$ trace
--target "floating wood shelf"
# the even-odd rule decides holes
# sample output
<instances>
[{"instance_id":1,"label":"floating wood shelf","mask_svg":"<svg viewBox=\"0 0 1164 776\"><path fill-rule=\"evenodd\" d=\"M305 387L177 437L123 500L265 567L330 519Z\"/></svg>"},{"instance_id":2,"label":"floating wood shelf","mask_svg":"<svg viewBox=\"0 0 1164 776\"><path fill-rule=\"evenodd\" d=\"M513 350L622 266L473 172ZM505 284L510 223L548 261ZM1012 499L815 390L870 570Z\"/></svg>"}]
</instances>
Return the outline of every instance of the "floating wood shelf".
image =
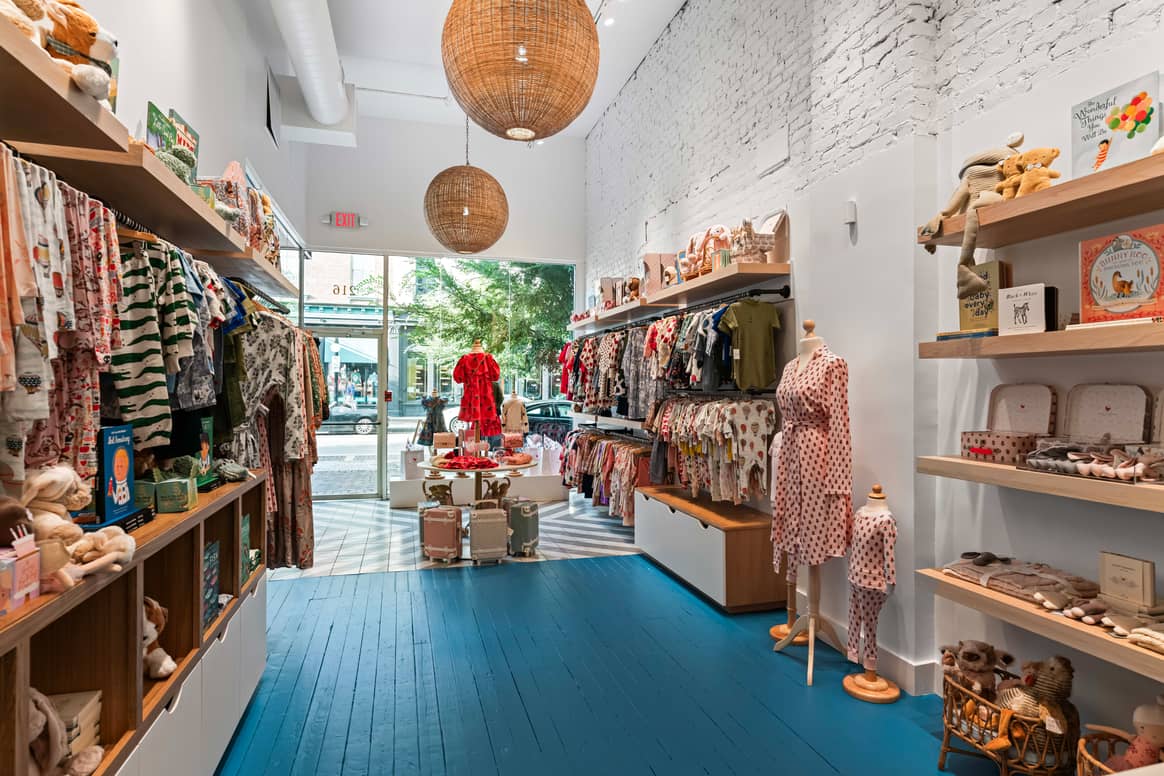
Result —
<instances>
[{"instance_id":1,"label":"floating wood shelf","mask_svg":"<svg viewBox=\"0 0 1164 776\"><path fill-rule=\"evenodd\" d=\"M919 357L923 359L998 359L1028 357L1115 354L1164 350L1164 324L1144 323L1100 328L1005 336L996 336L921 343L919 347Z\"/></svg>"},{"instance_id":2,"label":"floating wood shelf","mask_svg":"<svg viewBox=\"0 0 1164 776\"><path fill-rule=\"evenodd\" d=\"M595 326L597 322L593 315L585 320L573 321L566 326L569 331L575 332Z\"/></svg>"},{"instance_id":3,"label":"floating wood shelf","mask_svg":"<svg viewBox=\"0 0 1164 776\"><path fill-rule=\"evenodd\" d=\"M221 275L233 278L241 278L256 288L267 293L276 298L298 298L299 292L295 285L274 265L252 248L248 246L241 254L221 254L210 252L199 253L198 257L205 261Z\"/></svg>"},{"instance_id":4,"label":"floating wood shelf","mask_svg":"<svg viewBox=\"0 0 1164 776\"><path fill-rule=\"evenodd\" d=\"M1011 466L975 461L959 457L918 457L916 468L919 473L950 478L1019 490L1155 512L1164 512L1164 486L1144 483L1132 484L1093 478L1087 478L1023 470Z\"/></svg>"},{"instance_id":5,"label":"floating wood shelf","mask_svg":"<svg viewBox=\"0 0 1164 776\"><path fill-rule=\"evenodd\" d=\"M1113 664L1160 682L1164 682L1164 656L1107 634L1103 628L1088 625L1051 612L1036 605L952 576L936 569L922 569L917 574L935 583L938 595Z\"/></svg>"},{"instance_id":6,"label":"floating wood shelf","mask_svg":"<svg viewBox=\"0 0 1164 776\"><path fill-rule=\"evenodd\" d=\"M672 306L691 305L752 286L767 281L791 275L791 263L744 263L731 265L695 279L665 288L649 296L647 301L653 304L662 304L667 303Z\"/></svg>"},{"instance_id":7,"label":"floating wood shelf","mask_svg":"<svg viewBox=\"0 0 1164 776\"><path fill-rule=\"evenodd\" d=\"M0 105L6 106L0 112L0 139L11 141L36 141L59 145L124 151L129 147L128 131L113 114L90 96L83 93L72 83L71 79L51 57L20 32L13 24L0 20Z\"/></svg>"},{"instance_id":8,"label":"floating wood shelf","mask_svg":"<svg viewBox=\"0 0 1164 776\"><path fill-rule=\"evenodd\" d=\"M688 491L672 486L638 487L636 491L649 499L654 499L678 511L684 512L702 522L725 531L753 530L758 528L771 530L771 516L746 506L734 505L729 502L714 502L707 498L691 498Z\"/></svg>"},{"instance_id":9,"label":"floating wood shelf","mask_svg":"<svg viewBox=\"0 0 1164 776\"><path fill-rule=\"evenodd\" d=\"M57 174L59 178L140 223L161 237L194 254L206 251L245 255L247 248L244 238L155 156L144 144L133 142L127 152L103 151L27 143L14 144L20 151Z\"/></svg>"},{"instance_id":10,"label":"floating wood shelf","mask_svg":"<svg viewBox=\"0 0 1164 776\"><path fill-rule=\"evenodd\" d=\"M625 323L633 321L650 314L654 311L675 307L671 304L651 302L644 298L611 309L602 311L597 314L596 319L599 323Z\"/></svg>"},{"instance_id":11,"label":"floating wood shelf","mask_svg":"<svg viewBox=\"0 0 1164 776\"><path fill-rule=\"evenodd\" d=\"M579 425L589 425L619 428L634 430L642 430L644 425L643 421L625 419L621 418L605 416L601 416L590 413L585 413L571 412L570 415Z\"/></svg>"},{"instance_id":12,"label":"floating wood shelf","mask_svg":"<svg viewBox=\"0 0 1164 776\"><path fill-rule=\"evenodd\" d=\"M1062 182L1035 194L982 208L978 211L980 224L977 242L978 248L996 248L1159 210L1164 200L1164 155L1158 154L1082 177ZM943 220L939 236L926 239L918 230L918 243L928 245L961 245L965 217L960 215Z\"/></svg>"}]
</instances>

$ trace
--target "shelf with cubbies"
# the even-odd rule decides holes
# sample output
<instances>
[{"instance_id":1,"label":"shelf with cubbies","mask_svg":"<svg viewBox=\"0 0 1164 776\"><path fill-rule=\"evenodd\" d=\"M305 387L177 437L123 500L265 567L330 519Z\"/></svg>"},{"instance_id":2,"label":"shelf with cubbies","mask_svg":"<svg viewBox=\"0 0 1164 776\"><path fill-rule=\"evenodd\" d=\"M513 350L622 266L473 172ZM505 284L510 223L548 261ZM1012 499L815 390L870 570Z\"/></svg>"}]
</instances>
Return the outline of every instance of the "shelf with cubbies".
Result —
<instances>
[{"instance_id":1,"label":"shelf with cubbies","mask_svg":"<svg viewBox=\"0 0 1164 776\"><path fill-rule=\"evenodd\" d=\"M0 24L0 104L7 107L0 112L0 139L13 142L32 140L60 145L126 151L130 139L125 126L106 108L76 87L60 65L11 23Z\"/></svg>"},{"instance_id":2,"label":"shelf with cubbies","mask_svg":"<svg viewBox=\"0 0 1164 776\"><path fill-rule=\"evenodd\" d=\"M59 178L154 231L158 236L203 259L223 275L242 278L261 290L275 296L298 296L298 290L278 269L255 251L237 231L167 167L143 143L131 141L127 150L99 150L23 142L12 144L25 156L56 173Z\"/></svg>"},{"instance_id":3,"label":"shelf with cubbies","mask_svg":"<svg viewBox=\"0 0 1164 776\"><path fill-rule=\"evenodd\" d=\"M177 514L162 514L132 533L138 545L132 562L119 572L88 577L65 593L44 595L0 618L0 773L27 773L27 687L49 694L100 690L102 694L100 728L105 757L96 774L114 774L143 739L153 723L182 690L184 683L240 609L240 602L256 587L266 568L261 565L243 581L242 548L265 548L265 473L259 472L254 478L200 494L196 508ZM142 637L142 596L152 597L168 610L169 617L159 641L179 666L171 676L154 681L143 672ZM208 628L203 628L203 553L209 542L219 542L219 590L234 597ZM251 515L246 543L242 541L243 515Z\"/></svg>"}]
</instances>

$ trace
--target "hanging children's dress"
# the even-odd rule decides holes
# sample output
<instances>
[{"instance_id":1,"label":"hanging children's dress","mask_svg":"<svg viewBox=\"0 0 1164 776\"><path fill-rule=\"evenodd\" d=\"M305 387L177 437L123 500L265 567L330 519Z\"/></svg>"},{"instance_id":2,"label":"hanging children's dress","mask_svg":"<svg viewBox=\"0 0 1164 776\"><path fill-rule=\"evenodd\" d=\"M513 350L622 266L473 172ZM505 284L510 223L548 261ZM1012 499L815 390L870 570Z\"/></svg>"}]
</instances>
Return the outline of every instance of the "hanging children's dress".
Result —
<instances>
[{"instance_id":1,"label":"hanging children's dress","mask_svg":"<svg viewBox=\"0 0 1164 776\"><path fill-rule=\"evenodd\" d=\"M420 444L426 446L432 445L434 433L448 432L443 412L447 405L447 400L439 396L429 396L421 399L421 404L426 413L425 419L418 438Z\"/></svg>"},{"instance_id":2,"label":"hanging children's dress","mask_svg":"<svg viewBox=\"0 0 1164 776\"><path fill-rule=\"evenodd\" d=\"M500 378L500 368L491 354L480 352L470 352L461 358L454 369L453 376L457 383L464 385L464 393L462 397L458 418L466 422L479 424L481 437L497 436L501 434L499 410L495 402L492 383Z\"/></svg>"}]
</instances>

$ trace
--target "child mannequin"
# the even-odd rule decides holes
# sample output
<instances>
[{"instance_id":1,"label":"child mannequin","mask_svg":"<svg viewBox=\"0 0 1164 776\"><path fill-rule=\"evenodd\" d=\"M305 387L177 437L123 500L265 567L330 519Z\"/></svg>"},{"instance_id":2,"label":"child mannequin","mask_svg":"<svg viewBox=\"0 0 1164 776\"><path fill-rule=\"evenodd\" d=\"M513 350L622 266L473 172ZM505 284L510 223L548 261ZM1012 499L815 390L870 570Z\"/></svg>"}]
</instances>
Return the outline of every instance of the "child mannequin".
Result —
<instances>
[{"instance_id":1,"label":"child mannequin","mask_svg":"<svg viewBox=\"0 0 1164 776\"><path fill-rule=\"evenodd\" d=\"M888 596L889 588L896 583L894 548L897 536L896 522L888 506L880 485L874 485L865 505L855 513L848 576L851 587L848 642L848 660L863 663L865 674L846 676L843 683L845 691L859 699L876 703L889 703L898 699L900 691L895 684L877 675L877 648L876 635L879 613Z\"/></svg>"}]
</instances>

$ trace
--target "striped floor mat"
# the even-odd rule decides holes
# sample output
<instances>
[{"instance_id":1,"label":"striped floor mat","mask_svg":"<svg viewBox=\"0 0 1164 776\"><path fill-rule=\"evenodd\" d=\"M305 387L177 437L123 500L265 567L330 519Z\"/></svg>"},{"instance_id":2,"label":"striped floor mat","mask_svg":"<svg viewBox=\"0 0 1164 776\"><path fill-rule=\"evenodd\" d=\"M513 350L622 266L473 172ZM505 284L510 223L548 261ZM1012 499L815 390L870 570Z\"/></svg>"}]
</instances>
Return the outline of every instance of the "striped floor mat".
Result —
<instances>
[{"instance_id":1,"label":"striped floor mat","mask_svg":"<svg viewBox=\"0 0 1164 776\"><path fill-rule=\"evenodd\" d=\"M415 510L391 510L386 502L370 500L315 501L314 508L316 542L314 567L308 570L280 569L273 572L272 580L441 568L451 565L426 560L420 555L418 517ZM581 496L572 496L570 501L542 504L539 511L540 543L538 554L531 558L510 558L507 562L533 562L636 554L640 551L634 545L634 528L621 525L621 519L612 519L605 508L594 508ZM466 539L463 554L468 557L468 543Z\"/></svg>"}]
</instances>

